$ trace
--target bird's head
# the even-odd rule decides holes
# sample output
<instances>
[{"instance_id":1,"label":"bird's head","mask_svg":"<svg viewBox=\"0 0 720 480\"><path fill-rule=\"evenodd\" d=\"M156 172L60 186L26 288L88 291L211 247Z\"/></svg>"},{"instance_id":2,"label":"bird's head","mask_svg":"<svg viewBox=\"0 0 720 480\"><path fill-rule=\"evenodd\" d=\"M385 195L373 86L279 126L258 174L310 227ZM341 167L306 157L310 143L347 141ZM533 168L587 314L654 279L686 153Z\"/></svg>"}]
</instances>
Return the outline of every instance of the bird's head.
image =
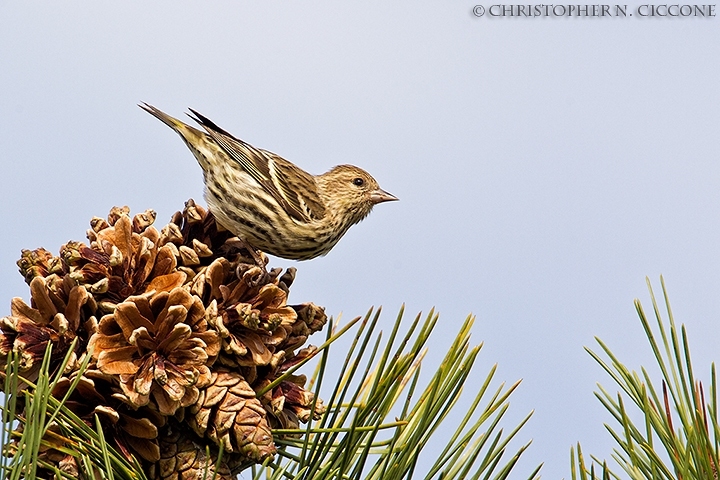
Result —
<instances>
[{"instance_id":1,"label":"bird's head","mask_svg":"<svg viewBox=\"0 0 720 480\"><path fill-rule=\"evenodd\" d=\"M358 167L350 165L339 165L322 175L318 177L318 183L327 207L334 215L342 216L352 224L358 223L368 215L374 206L379 203L398 200L398 198L380 188L377 182L370 174Z\"/></svg>"}]
</instances>

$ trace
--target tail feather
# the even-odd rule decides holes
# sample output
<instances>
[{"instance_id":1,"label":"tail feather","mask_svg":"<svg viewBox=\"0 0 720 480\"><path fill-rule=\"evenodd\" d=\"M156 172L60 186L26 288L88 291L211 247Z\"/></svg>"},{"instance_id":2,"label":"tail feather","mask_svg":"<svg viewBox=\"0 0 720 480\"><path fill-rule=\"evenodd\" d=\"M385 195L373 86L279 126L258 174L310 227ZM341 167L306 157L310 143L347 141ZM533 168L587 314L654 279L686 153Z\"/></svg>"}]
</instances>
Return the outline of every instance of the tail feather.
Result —
<instances>
[{"instance_id":1,"label":"tail feather","mask_svg":"<svg viewBox=\"0 0 720 480\"><path fill-rule=\"evenodd\" d=\"M208 141L209 137L203 132L165 113L153 106L144 102L137 105L141 108L157 118L179 134L205 171L209 168L208 155L203 152L211 142Z\"/></svg>"},{"instance_id":2,"label":"tail feather","mask_svg":"<svg viewBox=\"0 0 720 480\"><path fill-rule=\"evenodd\" d=\"M181 134L181 129L186 128L193 128L181 121L165 113L153 106L144 102L138 104L139 107L151 114L160 120L171 128Z\"/></svg>"}]
</instances>

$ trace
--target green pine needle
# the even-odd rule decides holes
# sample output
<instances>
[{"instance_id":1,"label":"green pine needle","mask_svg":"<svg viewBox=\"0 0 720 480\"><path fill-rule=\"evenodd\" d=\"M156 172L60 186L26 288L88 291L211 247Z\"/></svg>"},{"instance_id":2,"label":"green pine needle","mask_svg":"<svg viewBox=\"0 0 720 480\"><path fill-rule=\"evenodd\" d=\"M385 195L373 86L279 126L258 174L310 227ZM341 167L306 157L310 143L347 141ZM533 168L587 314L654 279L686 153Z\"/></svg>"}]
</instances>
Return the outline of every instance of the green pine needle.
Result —
<instances>
[{"instance_id":1,"label":"green pine needle","mask_svg":"<svg viewBox=\"0 0 720 480\"><path fill-rule=\"evenodd\" d=\"M404 311L400 311L388 335L379 330L380 310L370 310L364 318L357 318L335 332L331 319L325 341L314 356L317 366L310 384L320 398L325 398L327 407L319 419L298 430L274 430L279 451L275 459L246 471L254 479L340 479L387 480L416 477L423 478L503 480L507 478L530 443L511 449L511 442L531 417L532 412L508 432L500 426L509 406L509 398L521 382L493 387L496 370L494 365L480 383L471 371L483 345L471 346L470 335L474 317L467 317L441 363L434 367L425 364L428 346L439 317L433 310L424 319L419 314L407 327L402 322ZM11 480L35 477L39 467L61 478L73 478L43 460L39 453L48 448L74 456L85 477L113 480L146 480L139 461L130 461L109 445L97 417L94 426L87 425L64 405L87 365L88 356L64 398L49 395L71 358L69 353L62 365L50 372L50 345L35 383L19 375L19 357L11 353L6 365L2 414L3 429L0 433L2 444L15 449L0 458L2 477ZM465 390L470 388L472 400L462 418L453 425L449 424ZM337 339L354 331L348 352L336 355L331 346ZM333 380L328 370L329 362L342 365L341 373ZM22 395L26 403L25 416L17 416L17 402ZM538 478L539 466L526 478ZM304 362L285 373L290 376Z\"/></svg>"},{"instance_id":2,"label":"green pine needle","mask_svg":"<svg viewBox=\"0 0 720 480\"><path fill-rule=\"evenodd\" d=\"M620 390L616 395L599 385L596 396L615 420L616 426L606 425L608 431L618 445L612 457L630 479L660 479L709 480L718 479L720 432L718 427L717 392L715 366L711 364L709 398L706 398L706 389L695 375L692 365L687 331L682 324L679 329L674 320L664 281L661 276L661 283L667 321L664 317L648 280L655 322L653 327L640 302L635 299L635 306L661 376L660 380L653 380L645 368L641 368L641 374L629 370L600 339L596 339L604 356L585 348L611 378ZM608 468L607 463L594 458L588 471L579 443L577 451L571 450L572 479L582 480L600 478L595 473L595 467L602 471L602 478L621 478Z\"/></svg>"}]
</instances>

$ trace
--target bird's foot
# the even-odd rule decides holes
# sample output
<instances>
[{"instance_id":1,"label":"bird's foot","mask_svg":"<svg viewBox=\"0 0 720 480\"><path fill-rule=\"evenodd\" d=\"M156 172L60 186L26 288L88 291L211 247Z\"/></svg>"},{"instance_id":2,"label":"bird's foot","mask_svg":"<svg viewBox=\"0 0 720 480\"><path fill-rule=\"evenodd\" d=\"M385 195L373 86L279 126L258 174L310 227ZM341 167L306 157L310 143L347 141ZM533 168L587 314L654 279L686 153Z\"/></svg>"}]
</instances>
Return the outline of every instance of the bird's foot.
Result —
<instances>
[{"instance_id":1,"label":"bird's foot","mask_svg":"<svg viewBox=\"0 0 720 480\"><path fill-rule=\"evenodd\" d=\"M237 238L240 244L241 248L245 249L250 255L254 262L257 267L259 267L262 273L258 276L257 280L257 284L267 283L269 275L266 266L268 259L263 253L257 250L244 239L238 236Z\"/></svg>"}]
</instances>

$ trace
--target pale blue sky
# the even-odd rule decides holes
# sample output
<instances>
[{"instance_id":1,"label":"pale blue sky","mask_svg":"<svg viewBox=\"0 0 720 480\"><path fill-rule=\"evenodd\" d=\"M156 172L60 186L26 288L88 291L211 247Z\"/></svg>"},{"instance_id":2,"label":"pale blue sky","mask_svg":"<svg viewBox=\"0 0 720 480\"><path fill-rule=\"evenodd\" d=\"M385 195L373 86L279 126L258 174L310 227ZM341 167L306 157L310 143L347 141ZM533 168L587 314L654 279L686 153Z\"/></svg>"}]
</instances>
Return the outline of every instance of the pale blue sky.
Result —
<instances>
[{"instance_id":1,"label":"pale blue sky","mask_svg":"<svg viewBox=\"0 0 720 480\"><path fill-rule=\"evenodd\" d=\"M371 305L384 305L388 325L404 301L410 316L435 306L441 313L442 333L453 334L470 311L478 315L473 339L486 342L476 371L479 379L498 361L498 379L524 382L512 399L507 428L533 408L537 413L518 438L535 442L512 478L524 478L534 465L544 460L543 478L569 477L569 447L578 441L592 454L608 458L612 444L602 425L611 418L593 397L596 382L612 385L583 349L597 334L634 368L652 361L631 301L637 296L647 303L646 274L659 289L658 275L664 273L677 320L688 325L696 369L705 378L716 353L720 307L719 133L720 129L720 19L567 18L495 19L473 17L474 2L380 2L4 2L0 7L0 182L4 204L0 211L0 316L8 313L11 296L29 297L15 264L21 248L44 247L54 252L69 239L83 240L91 216L104 216L111 206L128 204L135 212L154 207L162 226L187 198L203 199L200 167L175 134L135 105L142 100L178 116L190 105L249 143L277 152L315 174L341 163L359 164L402 201L379 206L365 222L353 228L327 257L301 263L290 301L313 301L347 317L363 314ZM289 266L294 262L275 260L272 265Z\"/></svg>"}]
</instances>

